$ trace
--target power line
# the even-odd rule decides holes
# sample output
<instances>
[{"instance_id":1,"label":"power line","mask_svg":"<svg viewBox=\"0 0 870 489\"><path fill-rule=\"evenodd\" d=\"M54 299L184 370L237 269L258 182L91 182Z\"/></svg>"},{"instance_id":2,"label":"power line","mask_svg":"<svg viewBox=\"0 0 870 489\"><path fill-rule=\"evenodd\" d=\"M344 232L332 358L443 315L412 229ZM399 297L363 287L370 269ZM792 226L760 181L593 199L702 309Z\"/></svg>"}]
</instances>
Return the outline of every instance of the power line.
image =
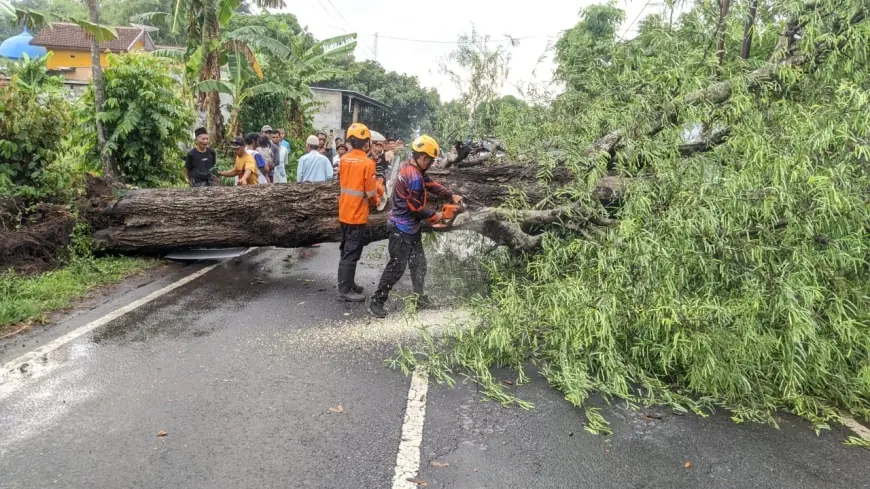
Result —
<instances>
[{"instance_id":1,"label":"power line","mask_svg":"<svg viewBox=\"0 0 870 489\"><path fill-rule=\"evenodd\" d=\"M379 35L379 39L387 39L408 42L442 44L457 44L461 41L428 40L420 39L415 39L398 37ZM525 36L521 37L515 37L499 39L491 39L485 42L492 42L496 43L517 41L521 40L545 37L546 36ZM365 35L368 37L376 37L373 35Z\"/></svg>"},{"instance_id":2,"label":"power line","mask_svg":"<svg viewBox=\"0 0 870 489\"><path fill-rule=\"evenodd\" d=\"M349 23L343 16L343 15L340 10L336 8L332 1L333 0L327 0L327 1L332 7L339 16L346 24Z\"/></svg>"},{"instance_id":3,"label":"power line","mask_svg":"<svg viewBox=\"0 0 870 489\"><path fill-rule=\"evenodd\" d=\"M626 29L620 37L619 41L622 41L625 36L639 19L643 13L651 4L652 0L648 0L644 6L632 22Z\"/></svg>"}]
</instances>

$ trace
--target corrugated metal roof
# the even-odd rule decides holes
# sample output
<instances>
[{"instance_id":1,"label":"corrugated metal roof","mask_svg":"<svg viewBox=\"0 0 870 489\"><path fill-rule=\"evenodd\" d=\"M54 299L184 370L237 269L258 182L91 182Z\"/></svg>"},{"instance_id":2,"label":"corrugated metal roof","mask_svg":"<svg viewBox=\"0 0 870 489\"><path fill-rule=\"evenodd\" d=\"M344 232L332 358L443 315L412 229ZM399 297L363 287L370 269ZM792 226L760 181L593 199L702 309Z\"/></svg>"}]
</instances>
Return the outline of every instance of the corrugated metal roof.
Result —
<instances>
[{"instance_id":1,"label":"corrugated metal roof","mask_svg":"<svg viewBox=\"0 0 870 489\"><path fill-rule=\"evenodd\" d=\"M372 105L385 109L389 109L389 106L377 100L358 92L349 90L337 89L318 87L311 87L311 91L317 91L337 93L351 97L356 98Z\"/></svg>"}]
</instances>

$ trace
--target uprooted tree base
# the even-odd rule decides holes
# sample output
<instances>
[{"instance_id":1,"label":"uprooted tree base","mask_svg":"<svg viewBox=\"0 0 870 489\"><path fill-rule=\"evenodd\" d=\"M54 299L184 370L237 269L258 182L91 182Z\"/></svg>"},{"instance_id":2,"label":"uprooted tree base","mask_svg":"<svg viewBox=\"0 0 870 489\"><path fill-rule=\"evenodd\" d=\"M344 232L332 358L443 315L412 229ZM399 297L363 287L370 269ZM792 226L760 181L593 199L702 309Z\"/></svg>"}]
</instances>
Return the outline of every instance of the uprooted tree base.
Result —
<instances>
[{"instance_id":1,"label":"uprooted tree base","mask_svg":"<svg viewBox=\"0 0 870 489\"><path fill-rule=\"evenodd\" d=\"M57 266L60 253L70 242L70 236L75 224L75 218L64 208L47 204L39 204L33 210L27 211L20 202L13 200L0 201L0 272L11 269L18 273L37 273Z\"/></svg>"},{"instance_id":2,"label":"uprooted tree base","mask_svg":"<svg viewBox=\"0 0 870 489\"><path fill-rule=\"evenodd\" d=\"M159 253L185 248L210 247L274 246L290 248L341 240L337 211L338 186L337 182L181 189L155 189L129 190L111 187L97 177L89 181L88 197L82 206L82 215L91 225L96 243L106 250L130 252ZM466 197L472 210L454 227L480 232L498 243L524 250L537 247L539 239L522 231L536 224L551 223L555 218L568 215L567 209L521 212L509 215L496 207L503 204L520 189L532 205L545 198L547 188L537 180L537 166L496 165L452 170L432 170L432 177ZM386 212L373 212L369 219L369 236L372 241L387 238ZM621 190L618 178L602 179L596 192L602 200L614 200ZM559 169L552 174L551 183L560 187L573 179L566 169Z\"/></svg>"}]
</instances>

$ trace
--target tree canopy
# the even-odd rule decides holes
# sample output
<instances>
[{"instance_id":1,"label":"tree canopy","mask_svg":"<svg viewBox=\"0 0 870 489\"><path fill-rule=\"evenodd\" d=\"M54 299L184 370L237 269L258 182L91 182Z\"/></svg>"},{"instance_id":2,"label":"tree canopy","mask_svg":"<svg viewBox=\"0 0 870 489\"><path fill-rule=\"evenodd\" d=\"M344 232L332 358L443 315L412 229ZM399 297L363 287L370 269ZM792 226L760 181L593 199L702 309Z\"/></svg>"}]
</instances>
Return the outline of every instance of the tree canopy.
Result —
<instances>
[{"instance_id":1,"label":"tree canopy","mask_svg":"<svg viewBox=\"0 0 870 489\"><path fill-rule=\"evenodd\" d=\"M478 298L475 326L452 335L436 348L405 352L405 361L424 360L437 372L469 370L487 392L505 402L517 401L503 392L489 368L513 365L523 382L526 364L533 363L574 405L584 405L593 392L634 405L660 403L704 414L717 407L730 410L735 420L777 421L773 414L781 409L804 417L821 429L839 420L841 411L870 418L870 270L868 266L870 119L870 26L866 2L823 0L819 2L788 1L766 4L751 18L751 1L731 1L729 10L701 1L681 16L651 15L642 21L634 39L617 39L613 28L624 15L611 5L585 8L578 24L557 42L558 73L568 88L551 106L519 112L513 122L525 136L507 141L542 163L538 174L546 180L559 170L576 176L570 185L558 185L542 205L575 214L541 236L541 250L531 254L491 254L488 266L492 295ZM590 192L602 176L621 181L624 190L604 207ZM587 409L590 431L607 431L606 423L594 409ZM609 224L592 232L575 225L592 219ZM517 207L534 205L518 196ZM551 151L555 139L561 151Z\"/></svg>"}]
</instances>

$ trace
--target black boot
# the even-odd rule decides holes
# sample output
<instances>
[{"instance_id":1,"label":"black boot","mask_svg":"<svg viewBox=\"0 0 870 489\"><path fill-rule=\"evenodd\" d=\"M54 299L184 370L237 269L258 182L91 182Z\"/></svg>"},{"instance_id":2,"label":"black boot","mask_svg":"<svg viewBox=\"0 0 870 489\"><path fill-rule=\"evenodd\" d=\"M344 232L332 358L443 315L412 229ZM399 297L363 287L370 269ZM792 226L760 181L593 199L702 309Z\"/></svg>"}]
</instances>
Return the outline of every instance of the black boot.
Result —
<instances>
[{"instance_id":1,"label":"black boot","mask_svg":"<svg viewBox=\"0 0 870 489\"><path fill-rule=\"evenodd\" d=\"M388 293L382 288L380 286L373 296L372 295L371 302L369 308L371 314L376 317L381 318L385 318L387 314L384 306L388 298Z\"/></svg>"},{"instance_id":2,"label":"black boot","mask_svg":"<svg viewBox=\"0 0 870 489\"><path fill-rule=\"evenodd\" d=\"M357 285L359 284L354 283L351 288L352 291L357 294L363 294L364 290L363 286Z\"/></svg>"},{"instance_id":3,"label":"black boot","mask_svg":"<svg viewBox=\"0 0 870 489\"><path fill-rule=\"evenodd\" d=\"M369 309L370 313L375 317L383 319L387 316L387 313L384 306L384 303L377 300L373 298L370 304Z\"/></svg>"},{"instance_id":4,"label":"black boot","mask_svg":"<svg viewBox=\"0 0 870 489\"><path fill-rule=\"evenodd\" d=\"M338 273L338 299L348 302L364 302L366 298L363 294L358 293L353 290L356 265L352 264L348 265L340 263Z\"/></svg>"}]
</instances>

